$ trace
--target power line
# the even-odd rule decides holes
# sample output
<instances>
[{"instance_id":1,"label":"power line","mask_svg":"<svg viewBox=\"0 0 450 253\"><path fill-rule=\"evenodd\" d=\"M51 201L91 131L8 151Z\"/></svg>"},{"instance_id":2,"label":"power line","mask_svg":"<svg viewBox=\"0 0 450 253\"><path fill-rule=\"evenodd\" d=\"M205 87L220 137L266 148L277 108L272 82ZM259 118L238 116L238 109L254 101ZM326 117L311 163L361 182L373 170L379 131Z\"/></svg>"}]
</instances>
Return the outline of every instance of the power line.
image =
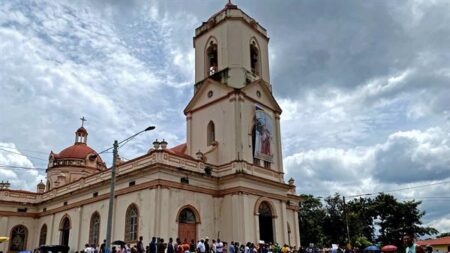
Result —
<instances>
[{"instance_id":1,"label":"power line","mask_svg":"<svg viewBox=\"0 0 450 253\"><path fill-rule=\"evenodd\" d=\"M47 155L50 153L48 152L40 151L28 149L24 149L20 148L20 150L21 150L33 153L45 154ZM18 148L13 148L9 146L1 145L0 146L1 148L16 149Z\"/></svg>"},{"instance_id":2,"label":"power line","mask_svg":"<svg viewBox=\"0 0 450 253\"><path fill-rule=\"evenodd\" d=\"M422 185L408 187L396 189L385 191L375 192L362 194L347 196L346 197L352 198L356 197L369 196L381 193L388 193L414 189L427 187L435 185L438 185L450 183L450 181L442 181L444 182L439 182L426 184Z\"/></svg>"},{"instance_id":3,"label":"power line","mask_svg":"<svg viewBox=\"0 0 450 253\"><path fill-rule=\"evenodd\" d=\"M0 168L8 168L19 169L34 170L46 170L47 168L31 167L18 166L10 165L0 165Z\"/></svg>"},{"instance_id":4,"label":"power line","mask_svg":"<svg viewBox=\"0 0 450 253\"><path fill-rule=\"evenodd\" d=\"M9 150L2 148L0 148L0 150L11 153L15 154L29 158L37 159L38 160L46 161L48 160L37 157L27 155L17 152Z\"/></svg>"}]
</instances>

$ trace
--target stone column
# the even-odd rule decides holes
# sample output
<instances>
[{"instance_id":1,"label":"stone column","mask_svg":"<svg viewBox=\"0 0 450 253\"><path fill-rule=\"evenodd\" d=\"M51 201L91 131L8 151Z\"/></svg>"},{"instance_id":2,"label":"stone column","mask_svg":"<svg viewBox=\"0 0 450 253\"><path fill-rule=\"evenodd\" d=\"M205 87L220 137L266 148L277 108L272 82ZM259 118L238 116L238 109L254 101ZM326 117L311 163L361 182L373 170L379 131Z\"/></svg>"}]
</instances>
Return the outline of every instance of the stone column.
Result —
<instances>
[{"instance_id":1,"label":"stone column","mask_svg":"<svg viewBox=\"0 0 450 253\"><path fill-rule=\"evenodd\" d=\"M79 216L78 233L78 243L74 243L78 245L78 250L80 250L84 248L84 246L81 240L82 229L83 217L83 207L82 204L79 208ZM87 242L89 241L90 219L87 228L88 228L87 230L88 238ZM85 232L84 230L83 232Z\"/></svg>"},{"instance_id":2,"label":"stone column","mask_svg":"<svg viewBox=\"0 0 450 253\"><path fill-rule=\"evenodd\" d=\"M300 235L301 231L300 232L299 227L298 212L296 211L294 211L294 228L293 228L295 232L295 239L297 247L300 247L301 243Z\"/></svg>"}]
</instances>

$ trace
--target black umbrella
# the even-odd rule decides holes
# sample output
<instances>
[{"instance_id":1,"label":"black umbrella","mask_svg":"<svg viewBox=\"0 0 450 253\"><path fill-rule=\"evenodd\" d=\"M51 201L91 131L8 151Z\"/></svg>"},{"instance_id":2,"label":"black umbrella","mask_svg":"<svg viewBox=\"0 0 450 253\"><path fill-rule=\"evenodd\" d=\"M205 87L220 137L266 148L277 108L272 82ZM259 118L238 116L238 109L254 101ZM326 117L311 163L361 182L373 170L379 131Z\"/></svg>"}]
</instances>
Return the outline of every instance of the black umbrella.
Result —
<instances>
[{"instance_id":1,"label":"black umbrella","mask_svg":"<svg viewBox=\"0 0 450 253\"><path fill-rule=\"evenodd\" d=\"M117 241L113 241L112 244L113 245L122 245L120 246L127 244L125 242L120 240L115 240Z\"/></svg>"}]
</instances>

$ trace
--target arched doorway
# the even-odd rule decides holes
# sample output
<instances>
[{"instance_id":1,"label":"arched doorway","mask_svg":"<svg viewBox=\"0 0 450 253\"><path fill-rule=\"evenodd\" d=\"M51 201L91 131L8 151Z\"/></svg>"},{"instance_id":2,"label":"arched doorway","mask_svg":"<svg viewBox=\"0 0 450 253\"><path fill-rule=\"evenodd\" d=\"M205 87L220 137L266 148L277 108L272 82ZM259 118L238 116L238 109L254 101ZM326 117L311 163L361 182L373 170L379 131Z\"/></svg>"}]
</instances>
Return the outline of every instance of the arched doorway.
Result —
<instances>
[{"instance_id":1,"label":"arched doorway","mask_svg":"<svg viewBox=\"0 0 450 253\"><path fill-rule=\"evenodd\" d=\"M67 217L67 216L63 218L60 224L60 245L68 246L69 244L69 238L71 226L71 223L69 217Z\"/></svg>"},{"instance_id":2,"label":"arched doorway","mask_svg":"<svg viewBox=\"0 0 450 253\"><path fill-rule=\"evenodd\" d=\"M193 239L195 243L196 241L196 235L197 233L196 228L197 218L194 212L191 208L183 208L179 214L178 217L179 228L178 233L178 238L182 241L186 240L185 239L189 242Z\"/></svg>"},{"instance_id":3,"label":"arched doorway","mask_svg":"<svg viewBox=\"0 0 450 253\"><path fill-rule=\"evenodd\" d=\"M264 201L260 205L258 209L259 217L259 230L260 240L262 240L266 242L273 242L273 224L272 219L273 217L271 209L269 205L269 203Z\"/></svg>"}]
</instances>

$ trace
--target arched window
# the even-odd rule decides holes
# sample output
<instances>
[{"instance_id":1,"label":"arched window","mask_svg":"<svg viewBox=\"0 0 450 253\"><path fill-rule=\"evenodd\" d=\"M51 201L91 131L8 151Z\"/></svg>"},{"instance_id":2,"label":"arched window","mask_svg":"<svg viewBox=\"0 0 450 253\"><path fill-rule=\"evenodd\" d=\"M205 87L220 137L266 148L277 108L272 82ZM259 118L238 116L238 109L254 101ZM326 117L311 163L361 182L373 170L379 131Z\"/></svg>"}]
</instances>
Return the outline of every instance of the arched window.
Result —
<instances>
[{"instance_id":1,"label":"arched window","mask_svg":"<svg viewBox=\"0 0 450 253\"><path fill-rule=\"evenodd\" d=\"M138 237L138 226L139 214L137 206L135 204L131 204L128 208L126 213L125 230L125 241L136 241Z\"/></svg>"},{"instance_id":2,"label":"arched window","mask_svg":"<svg viewBox=\"0 0 450 253\"><path fill-rule=\"evenodd\" d=\"M100 226L100 216L98 212L94 212L91 217L90 223L89 238L89 244L94 244L98 246L99 244Z\"/></svg>"},{"instance_id":3,"label":"arched window","mask_svg":"<svg viewBox=\"0 0 450 253\"><path fill-rule=\"evenodd\" d=\"M60 245L68 246L69 244L69 238L71 226L71 224L70 220L68 216L65 216L62 220L60 224Z\"/></svg>"},{"instance_id":4,"label":"arched window","mask_svg":"<svg viewBox=\"0 0 450 253\"><path fill-rule=\"evenodd\" d=\"M39 239L39 245L45 245L46 243L47 231L47 227L45 223L41 228Z\"/></svg>"},{"instance_id":5,"label":"arched window","mask_svg":"<svg viewBox=\"0 0 450 253\"><path fill-rule=\"evenodd\" d=\"M18 225L14 227L13 227L11 231L10 240L9 251L22 251L26 249L26 245L27 241L28 231L26 227L22 225Z\"/></svg>"},{"instance_id":6,"label":"arched window","mask_svg":"<svg viewBox=\"0 0 450 253\"><path fill-rule=\"evenodd\" d=\"M182 210L179 216L179 223L184 223L195 224L196 222L196 218L194 213L191 209L187 208L186 208Z\"/></svg>"},{"instance_id":7,"label":"arched window","mask_svg":"<svg viewBox=\"0 0 450 253\"><path fill-rule=\"evenodd\" d=\"M256 75L260 75L261 70L260 55L259 49L257 44L255 40L252 40L251 44L250 45L250 58L251 72Z\"/></svg>"},{"instance_id":8,"label":"arched window","mask_svg":"<svg viewBox=\"0 0 450 253\"><path fill-rule=\"evenodd\" d=\"M213 145L213 144L215 141L215 126L212 120L208 123L207 130L207 144L208 146Z\"/></svg>"},{"instance_id":9,"label":"arched window","mask_svg":"<svg viewBox=\"0 0 450 253\"><path fill-rule=\"evenodd\" d=\"M208 45L207 49L206 50L206 58L207 56L206 62L207 60L206 65L207 69L206 70L208 74L208 76L215 74L218 70L218 58L217 43L211 40Z\"/></svg>"},{"instance_id":10,"label":"arched window","mask_svg":"<svg viewBox=\"0 0 450 253\"><path fill-rule=\"evenodd\" d=\"M272 217L272 214L271 209L268 203L266 202L262 202L259 208L259 215L262 216L268 217Z\"/></svg>"}]
</instances>

